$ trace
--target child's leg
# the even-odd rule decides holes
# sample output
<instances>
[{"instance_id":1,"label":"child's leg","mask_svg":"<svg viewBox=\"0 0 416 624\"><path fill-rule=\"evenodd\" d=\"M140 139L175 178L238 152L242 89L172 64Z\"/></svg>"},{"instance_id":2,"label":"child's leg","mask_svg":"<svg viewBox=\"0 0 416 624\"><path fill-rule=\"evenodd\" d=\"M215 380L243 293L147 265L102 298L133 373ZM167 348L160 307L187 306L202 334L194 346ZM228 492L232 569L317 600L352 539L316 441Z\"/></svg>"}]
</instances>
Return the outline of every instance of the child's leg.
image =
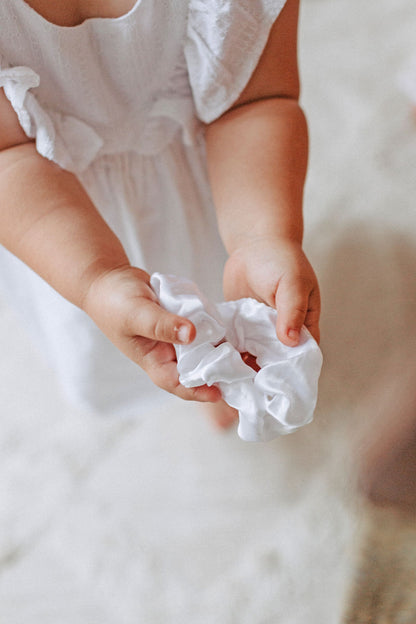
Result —
<instances>
[{"instance_id":1,"label":"child's leg","mask_svg":"<svg viewBox=\"0 0 416 624\"><path fill-rule=\"evenodd\" d=\"M416 511L416 413L415 422L409 432L402 432L401 436L389 435L386 440L389 444L389 448L384 448L383 453L373 458L371 464L367 467L366 484L366 493L369 499L376 504L401 507L406 510Z\"/></svg>"},{"instance_id":2,"label":"child's leg","mask_svg":"<svg viewBox=\"0 0 416 624\"><path fill-rule=\"evenodd\" d=\"M380 505L395 506L404 510L416 512L416 366L413 362L407 366L403 366L399 381L397 379L399 369L395 367L391 370L390 381L383 391L380 387L378 418L373 424L373 433L366 439L364 447L364 456L361 465L360 483L365 495L374 503Z\"/></svg>"}]
</instances>

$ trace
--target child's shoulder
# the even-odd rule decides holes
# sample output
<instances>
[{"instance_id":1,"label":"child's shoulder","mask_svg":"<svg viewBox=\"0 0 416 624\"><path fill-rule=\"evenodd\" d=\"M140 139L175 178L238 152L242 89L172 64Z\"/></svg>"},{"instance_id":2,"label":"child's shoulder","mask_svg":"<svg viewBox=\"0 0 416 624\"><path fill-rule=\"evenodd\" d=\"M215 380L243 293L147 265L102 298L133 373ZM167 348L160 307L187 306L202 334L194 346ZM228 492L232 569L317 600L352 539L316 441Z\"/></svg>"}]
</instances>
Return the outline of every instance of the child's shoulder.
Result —
<instances>
[{"instance_id":1,"label":"child's shoulder","mask_svg":"<svg viewBox=\"0 0 416 624\"><path fill-rule=\"evenodd\" d=\"M189 8L185 52L190 80L198 113L202 120L208 123L222 114L235 102L247 84L257 64L266 45L271 29L287 0L205 0L188 0Z\"/></svg>"}]
</instances>

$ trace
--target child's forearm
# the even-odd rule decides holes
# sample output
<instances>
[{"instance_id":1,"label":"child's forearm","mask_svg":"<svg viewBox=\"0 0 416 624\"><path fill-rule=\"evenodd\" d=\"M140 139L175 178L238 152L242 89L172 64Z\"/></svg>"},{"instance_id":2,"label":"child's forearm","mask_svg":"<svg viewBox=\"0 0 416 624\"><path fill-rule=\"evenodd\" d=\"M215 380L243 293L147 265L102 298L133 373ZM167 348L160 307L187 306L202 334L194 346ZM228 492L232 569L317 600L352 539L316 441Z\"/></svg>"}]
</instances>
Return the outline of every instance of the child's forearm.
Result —
<instances>
[{"instance_id":1,"label":"child's forearm","mask_svg":"<svg viewBox=\"0 0 416 624\"><path fill-rule=\"evenodd\" d=\"M275 97L245 104L230 111L207 127L206 135L208 166L212 190L217 213L220 232L229 254L249 241L266 237L287 238L301 243L303 231L302 202L307 163L308 141L306 119L296 99Z\"/></svg>"},{"instance_id":2,"label":"child's forearm","mask_svg":"<svg viewBox=\"0 0 416 624\"><path fill-rule=\"evenodd\" d=\"M74 175L63 170L38 154L32 142L0 151L0 243L22 260L68 300L81 307L89 286L95 278L107 271L129 263L121 244L97 211L82 186Z\"/></svg>"},{"instance_id":3,"label":"child's forearm","mask_svg":"<svg viewBox=\"0 0 416 624\"><path fill-rule=\"evenodd\" d=\"M0 151L0 242L33 269L67 299L84 310L120 351L145 370L156 385L186 400L218 401L221 395L217 388L204 386L185 389L179 382L175 352L171 343L187 344L195 338L195 328L189 320L162 309L149 283L149 276L145 271L131 266L120 242L99 214L76 177L39 156L32 142Z\"/></svg>"}]
</instances>

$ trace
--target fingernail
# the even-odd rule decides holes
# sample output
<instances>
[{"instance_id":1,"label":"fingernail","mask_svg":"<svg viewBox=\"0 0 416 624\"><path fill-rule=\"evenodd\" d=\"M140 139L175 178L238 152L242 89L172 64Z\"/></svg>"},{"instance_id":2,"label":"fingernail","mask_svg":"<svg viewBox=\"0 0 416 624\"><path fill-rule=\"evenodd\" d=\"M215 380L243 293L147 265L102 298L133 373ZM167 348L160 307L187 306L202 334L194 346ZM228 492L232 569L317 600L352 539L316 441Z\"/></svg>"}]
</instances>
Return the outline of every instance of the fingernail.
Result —
<instances>
[{"instance_id":1,"label":"fingernail","mask_svg":"<svg viewBox=\"0 0 416 624\"><path fill-rule=\"evenodd\" d=\"M182 343L187 343L189 342L190 334L190 330L189 326L185 325L181 325L177 331L177 336L178 340Z\"/></svg>"},{"instance_id":2,"label":"fingernail","mask_svg":"<svg viewBox=\"0 0 416 624\"><path fill-rule=\"evenodd\" d=\"M290 340L298 342L300 337L300 333L299 331L294 329L290 329L288 332L288 336Z\"/></svg>"}]
</instances>

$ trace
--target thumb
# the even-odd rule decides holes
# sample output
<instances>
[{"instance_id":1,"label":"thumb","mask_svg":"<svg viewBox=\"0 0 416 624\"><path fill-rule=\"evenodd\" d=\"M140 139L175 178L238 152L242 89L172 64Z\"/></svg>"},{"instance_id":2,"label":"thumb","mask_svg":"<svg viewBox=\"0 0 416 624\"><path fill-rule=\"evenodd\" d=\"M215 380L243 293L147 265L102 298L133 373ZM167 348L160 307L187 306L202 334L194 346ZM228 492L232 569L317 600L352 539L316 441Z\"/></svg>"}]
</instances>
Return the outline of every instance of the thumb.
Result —
<instances>
[{"instance_id":1,"label":"thumb","mask_svg":"<svg viewBox=\"0 0 416 624\"><path fill-rule=\"evenodd\" d=\"M171 313L162 308L159 304L149 299L143 298L131 320L127 329L128 333L144 337L153 340L170 343L187 344L193 341L196 334L196 330L192 322L185 318Z\"/></svg>"},{"instance_id":2,"label":"thumb","mask_svg":"<svg viewBox=\"0 0 416 624\"><path fill-rule=\"evenodd\" d=\"M286 280L283 279L279 284L275 297L276 307L278 313L277 317L276 330L277 336L282 343L288 346L298 346L300 339L300 332L305 320L308 310L308 306L310 291L306 283L296 279Z\"/></svg>"}]
</instances>

